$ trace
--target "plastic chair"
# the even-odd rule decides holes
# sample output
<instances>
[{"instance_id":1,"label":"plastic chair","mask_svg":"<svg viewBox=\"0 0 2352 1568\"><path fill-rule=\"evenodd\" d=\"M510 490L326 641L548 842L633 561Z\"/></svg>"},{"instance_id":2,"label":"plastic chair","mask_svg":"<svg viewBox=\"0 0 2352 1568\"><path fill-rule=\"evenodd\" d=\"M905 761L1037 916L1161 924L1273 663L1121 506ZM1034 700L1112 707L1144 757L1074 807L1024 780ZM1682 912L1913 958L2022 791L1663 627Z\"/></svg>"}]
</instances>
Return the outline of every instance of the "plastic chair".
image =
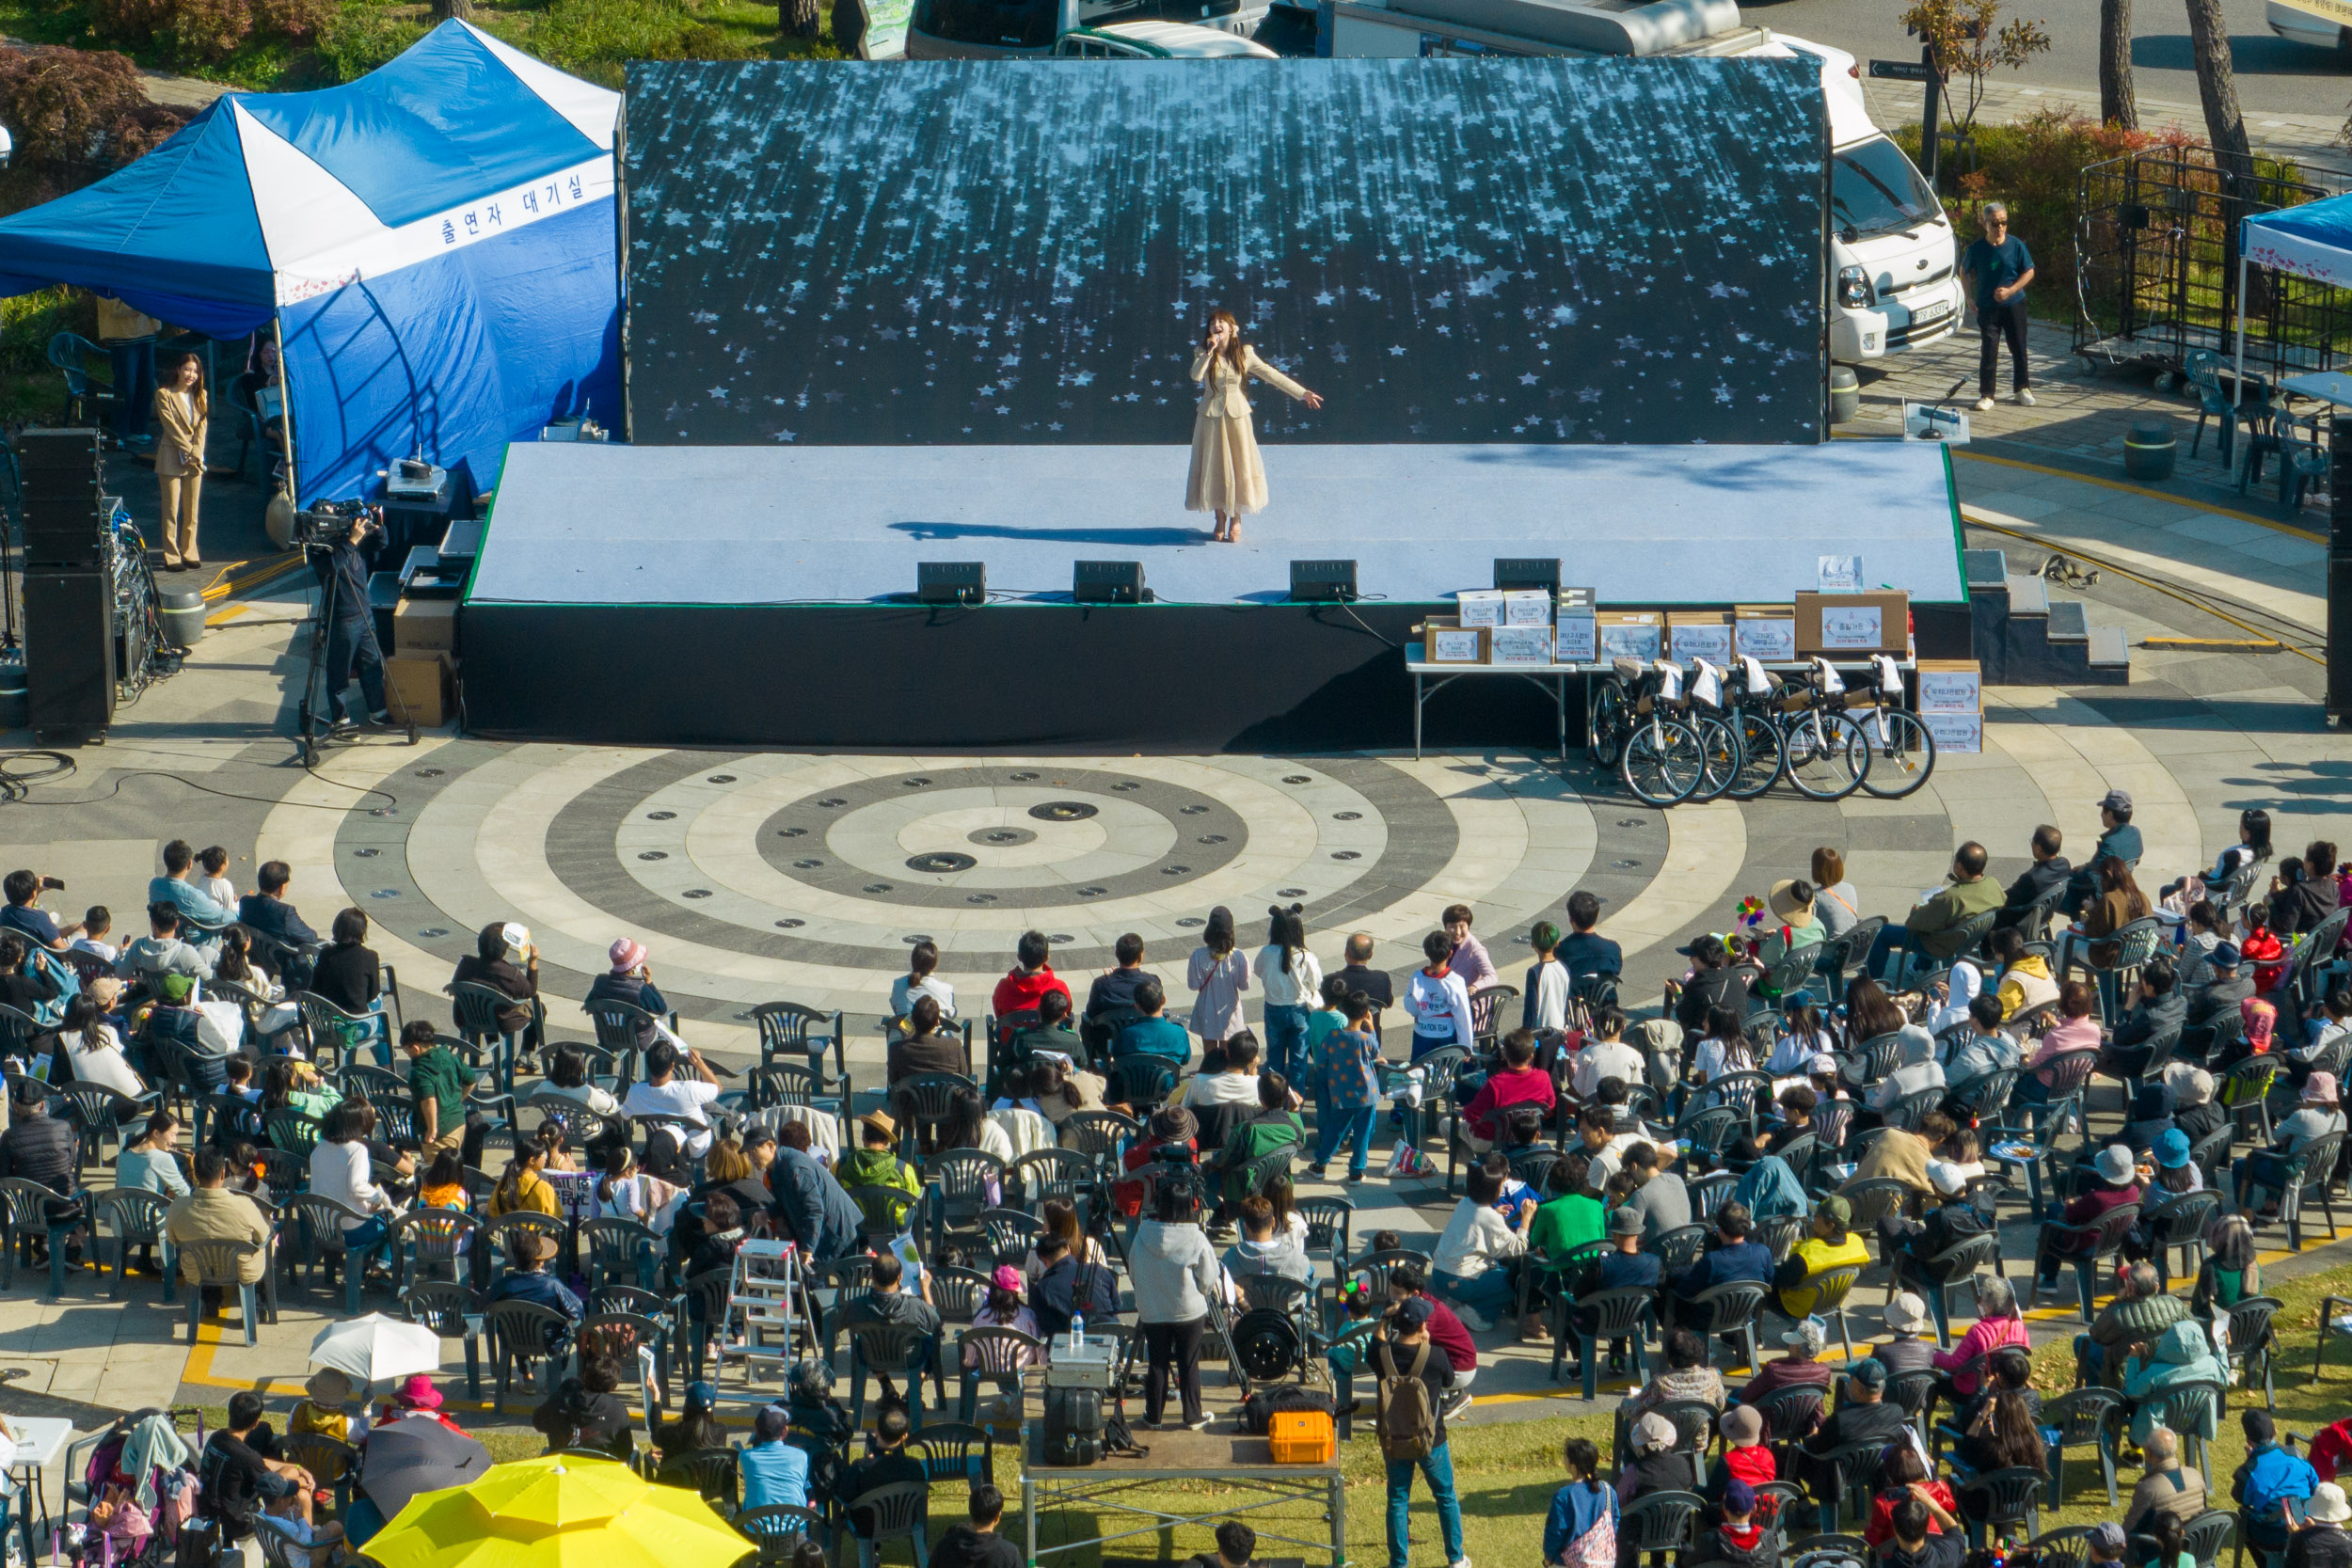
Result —
<instances>
[{"instance_id":1,"label":"plastic chair","mask_svg":"<svg viewBox=\"0 0 2352 1568\"><path fill-rule=\"evenodd\" d=\"M819 1543L832 1557L832 1530L821 1514L812 1510L784 1505L771 1505L738 1513L732 1521L737 1528L758 1546L757 1561L764 1568L780 1568L789 1562L795 1547L803 1539Z\"/></svg>"},{"instance_id":2,"label":"plastic chair","mask_svg":"<svg viewBox=\"0 0 2352 1568\"><path fill-rule=\"evenodd\" d=\"M993 1479L993 1436L988 1430L973 1424L955 1422L934 1422L908 1439L907 1453L922 1462L930 1484L960 1479L973 1484Z\"/></svg>"},{"instance_id":3,"label":"plastic chair","mask_svg":"<svg viewBox=\"0 0 2352 1568\"><path fill-rule=\"evenodd\" d=\"M2042 1259L2066 1248L2060 1261L2072 1263L2076 1271L2081 1320L2087 1323L2093 1320L2092 1305L2101 1263L2116 1256L2139 1218L2139 1204L2126 1204L2108 1211L2090 1225L2077 1227L2045 1223L2036 1248L2034 1279L2026 1304L2028 1309L2037 1302L2042 1287ZM2090 1250L2077 1253L2071 1250L2076 1242L2090 1242Z\"/></svg>"},{"instance_id":4,"label":"plastic chair","mask_svg":"<svg viewBox=\"0 0 2352 1568\"><path fill-rule=\"evenodd\" d=\"M172 1246L165 1231L170 1204L162 1195L142 1189L116 1187L87 1195L93 1249L102 1231L111 1227L114 1233L115 1258L106 1299L119 1300L122 1292L131 1251L134 1245L151 1249L163 1271L163 1300L173 1304L176 1274Z\"/></svg>"},{"instance_id":5,"label":"plastic chair","mask_svg":"<svg viewBox=\"0 0 2352 1568\"><path fill-rule=\"evenodd\" d=\"M2091 1386L2073 1389L2044 1403L2042 1426L2056 1431L2057 1436L2049 1441L2050 1475L2048 1504L2054 1511L2064 1506L2065 1450L2090 1444L2096 1453L2106 1487L2109 1509L2118 1507L2117 1459L2113 1442L2117 1415L2123 1405L2122 1395L2112 1388Z\"/></svg>"},{"instance_id":6,"label":"plastic chair","mask_svg":"<svg viewBox=\"0 0 2352 1568\"><path fill-rule=\"evenodd\" d=\"M879 1547L894 1540L906 1539L912 1549L918 1568L928 1568L928 1483L904 1482L866 1492L849 1501L846 1512L852 1516L860 1513L871 1513L871 1534L858 1533L851 1528L857 1541L859 1568L877 1568Z\"/></svg>"},{"instance_id":7,"label":"plastic chair","mask_svg":"<svg viewBox=\"0 0 2352 1568\"><path fill-rule=\"evenodd\" d=\"M1994 1276L2004 1278L1998 1233L1990 1231L1968 1237L1917 1263L1915 1271L1903 1267L1908 1255L1898 1254L1895 1272L1903 1282L1925 1295L1935 1320L1939 1347L1947 1350L1950 1346L1948 1291L1957 1287L1968 1288L1972 1301L1976 1301L1982 1277L1979 1271L1989 1266Z\"/></svg>"},{"instance_id":8,"label":"plastic chair","mask_svg":"<svg viewBox=\"0 0 2352 1568\"><path fill-rule=\"evenodd\" d=\"M482 1315L491 1346L494 1368L493 1411L502 1416L504 1396L516 1362L535 1360L541 1363L542 1391L552 1391L558 1358L549 1346L569 1332L570 1324L562 1313L537 1304L511 1298L488 1304Z\"/></svg>"},{"instance_id":9,"label":"plastic chair","mask_svg":"<svg viewBox=\"0 0 2352 1568\"><path fill-rule=\"evenodd\" d=\"M1772 1291L1767 1284L1752 1281L1734 1281L1707 1288L1676 1307L1676 1325L1691 1329L1711 1347L1716 1335L1738 1335L1744 1348L1744 1367L1752 1370L1760 1367L1755 1328Z\"/></svg>"},{"instance_id":10,"label":"plastic chair","mask_svg":"<svg viewBox=\"0 0 2352 1568\"><path fill-rule=\"evenodd\" d=\"M426 1277L430 1271L447 1267L453 1280L462 1280L473 1267L473 1259L484 1245L484 1223L467 1212L440 1209L413 1209L392 1220L387 1240L397 1286L410 1279L412 1269L417 1278Z\"/></svg>"},{"instance_id":11,"label":"plastic chair","mask_svg":"<svg viewBox=\"0 0 2352 1568\"><path fill-rule=\"evenodd\" d=\"M760 1004L751 1010L759 1042L760 1065L766 1067L784 1057L803 1062L813 1073L818 1091L829 1094L837 1091L846 1109L851 1090L846 1061L846 1033L841 1011L828 1013L798 1003L781 1001ZM830 1081L823 1072L826 1045L833 1046L835 1070Z\"/></svg>"},{"instance_id":12,"label":"plastic chair","mask_svg":"<svg viewBox=\"0 0 2352 1568\"><path fill-rule=\"evenodd\" d=\"M2273 1320L2284 1304L2275 1297L2245 1297L2229 1308L2229 1364L2240 1370L2239 1387L2252 1388L2256 1369L2259 1365L2261 1385L2267 1408L2275 1414Z\"/></svg>"},{"instance_id":13,"label":"plastic chair","mask_svg":"<svg viewBox=\"0 0 2352 1568\"><path fill-rule=\"evenodd\" d=\"M283 1461L307 1468L318 1482L334 1490L338 1509L347 1508L358 1466L358 1450L354 1445L319 1433L287 1433L278 1439ZM275 1533L265 1530L257 1533Z\"/></svg>"},{"instance_id":14,"label":"plastic chair","mask_svg":"<svg viewBox=\"0 0 2352 1568\"><path fill-rule=\"evenodd\" d=\"M1557 1384L1571 1324L1581 1344L1580 1366L1585 1400L1597 1399L1599 1364L1604 1345L1621 1339L1632 1339L1636 1371L1655 1323L1655 1289L1638 1287L1593 1292L1572 1299L1563 1293L1554 1309L1551 1380Z\"/></svg>"},{"instance_id":15,"label":"plastic chair","mask_svg":"<svg viewBox=\"0 0 2352 1568\"><path fill-rule=\"evenodd\" d=\"M205 1288L234 1289L239 1294L246 1347L256 1346L259 1313L258 1283L242 1281L239 1275L246 1259L261 1257L263 1249L252 1243L220 1239L183 1243L179 1249L180 1260L195 1274L196 1280L189 1290L187 1321L191 1346L197 1342ZM58 1255L53 1247L53 1259Z\"/></svg>"},{"instance_id":16,"label":"plastic chair","mask_svg":"<svg viewBox=\"0 0 2352 1568\"><path fill-rule=\"evenodd\" d=\"M1110 1077L1109 1097L1135 1109L1139 1116L1147 1117L1160 1106L1176 1086L1177 1070L1168 1058L1136 1053L1113 1062Z\"/></svg>"},{"instance_id":17,"label":"plastic chair","mask_svg":"<svg viewBox=\"0 0 2352 1568\"><path fill-rule=\"evenodd\" d=\"M62 1298L66 1244L81 1218L78 1207L73 1217L60 1222L48 1217L49 1204L71 1201L48 1188L23 1177L0 1178L0 1202L5 1204L4 1221L0 1221L0 1291L13 1290L20 1253L28 1253L34 1236L46 1237L51 1298Z\"/></svg>"},{"instance_id":18,"label":"plastic chair","mask_svg":"<svg viewBox=\"0 0 2352 1568\"><path fill-rule=\"evenodd\" d=\"M923 1415L921 1352L934 1345L934 1336L909 1323L844 1324L851 1342L851 1415L853 1424L862 1424L868 1372L901 1381L911 1425L919 1430Z\"/></svg>"},{"instance_id":19,"label":"plastic chair","mask_svg":"<svg viewBox=\"0 0 2352 1568\"><path fill-rule=\"evenodd\" d=\"M641 1288L652 1290L657 1271L660 1239L644 1223L631 1219L610 1217L588 1221L580 1229L589 1247L592 1289L605 1284L609 1276L622 1275Z\"/></svg>"},{"instance_id":20,"label":"plastic chair","mask_svg":"<svg viewBox=\"0 0 2352 1568\"><path fill-rule=\"evenodd\" d=\"M731 1449L691 1451L663 1458L654 1475L654 1483L695 1491L706 1502L723 1506L731 1514L738 1503L739 1469L736 1452Z\"/></svg>"},{"instance_id":21,"label":"plastic chair","mask_svg":"<svg viewBox=\"0 0 2352 1568\"><path fill-rule=\"evenodd\" d=\"M455 982L445 988L452 998L453 1022L460 1037L478 1049L498 1043L492 1071L501 1090L512 1094L522 1031L507 1031L501 1022L500 1012L516 1007L518 1003L495 988L480 982ZM533 1004L519 1004L530 1010Z\"/></svg>"},{"instance_id":22,"label":"plastic chair","mask_svg":"<svg viewBox=\"0 0 2352 1568\"><path fill-rule=\"evenodd\" d=\"M2173 1275L2169 1265L2172 1249L2179 1248L2183 1256L2182 1275L2194 1276L2194 1264L2206 1254L2205 1231L2219 1210L2220 1194L2215 1190L2183 1194L2158 1205L2143 1204L2142 1231L2151 1260L2158 1270L2161 1290L2169 1294Z\"/></svg>"},{"instance_id":23,"label":"plastic chair","mask_svg":"<svg viewBox=\"0 0 2352 1568\"><path fill-rule=\"evenodd\" d=\"M1695 1492L1670 1490L1645 1494L1623 1509L1617 1531L1619 1553L1630 1552L1637 1562L1643 1554L1669 1555L1677 1559L1693 1542L1697 1521L1707 1500Z\"/></svg>"},{"instance_id":24,"label":"plastic chair","mask_svg":"<svg viewBox=\"0 0 2352 1568\"><path fill-rule=\"evenodd\" d=\"M61 420L68 425L92 424L98 421L97 404L113 403L112 391L93 388L87 367L88 359L109 357L104 349L73 332L60 332L51 337L46 349L46 359L63 374L67 399Z\"/></svg>"},{"instance_id":25,"label":"plastic chair","mask_svg":"<svg viewBox=\"0 0 2352 1568\"><path fill-rule=\"evenodd\" d=\"M2312 1139L2289 1160L2281 1174L2285 1183L2280 1205L2280 1219L2287 1228L2290 1249L2299 1252L2302 1246L2302 1216L2305 1204L2316 1197L2328 1224L2330 1241L2338 1236L2332 1211L2332 1196L2336 1181L2336 1171L2346 1134L2336 1131Z\"/></svg>"},{"instance_id":26,"label":"plastic chair","mask_svg":"<svg viewBox=\"0 0 2352 1568\"><path fill-rule=\"evenodd\" d=\"M409 1322L431 1328L440 1338L461 1340L466 1360L469 1400L479 1401L482 1303L475 1293L464 1285L439 1281L421 1281L410 1286L402 1300L403 1314Z\"/></svg>"},{"instance_id":27,"label":"plastic chair","mask_svg":"<svg viewBox=\"0 0 2352 1568\"><path fill-rule=\"evenodd\" d=\"M2045 1479L2031 1467L2016 1466L1986 1472L1963 1481L1956 1490L1971 1548L1981 1547L1988 1528L1995 1531L2023 1523L2028 1527L2028 1535L2040 1535L2040 1503ZM1967 1506L1970 1497L1979 1499L1976 1507Z\"/></svg>"},{"instance_id":28,"label":"plastic chair","mask_svg":"<svg viewBox=\"0 0 2352 1568\"><path fill-rule=\"evenodd\" d=\"M1017 1158L1007 1169L1006 1205L1039 1212L1044 1201L1056 1198L1078 1204L1099 1182L1099 1168L1089 1156L1059 1147L1034 1149Z\"/></svg>"},{"instance_id":29,"label":"plastic chair","mask_svg":"<svg viewBox=\"0 0 2352 1568\"><path fill-rule=\"evenodd\" d=\"M998 1325L964 1329L956 1339L955 1354L961 1371L958 1411L959 1421L971 1424L976 1417L979 1385L983 1380L992 1381L1000 1391L1021 1396L1023 1368L1044 1348L1039 1338L1020 1330Z\"/></svg>"}]
</instances>

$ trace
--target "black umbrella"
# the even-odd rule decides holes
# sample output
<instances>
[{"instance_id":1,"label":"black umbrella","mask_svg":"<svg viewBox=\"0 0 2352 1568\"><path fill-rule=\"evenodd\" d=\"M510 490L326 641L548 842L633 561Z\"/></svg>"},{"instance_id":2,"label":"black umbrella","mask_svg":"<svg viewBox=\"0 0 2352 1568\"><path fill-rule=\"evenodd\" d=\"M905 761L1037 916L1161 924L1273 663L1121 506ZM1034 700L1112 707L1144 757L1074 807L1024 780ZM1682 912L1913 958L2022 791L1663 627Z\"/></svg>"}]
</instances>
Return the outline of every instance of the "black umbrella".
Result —
<instances>
[{"instance_id":1,"label":"black umbrella","mask_svg":"<svg viewBox=\"0 0 2352 1568\"><path fill-rule=\"evenodd\" d=\"M417 1494L463 1485L483 1478L492 1462L482 1443L428 1415L409 1415L372 1429L365 1439L358 1479L359 1489L379 1508L388 1525Z\"/></svg>"}]
</instances>

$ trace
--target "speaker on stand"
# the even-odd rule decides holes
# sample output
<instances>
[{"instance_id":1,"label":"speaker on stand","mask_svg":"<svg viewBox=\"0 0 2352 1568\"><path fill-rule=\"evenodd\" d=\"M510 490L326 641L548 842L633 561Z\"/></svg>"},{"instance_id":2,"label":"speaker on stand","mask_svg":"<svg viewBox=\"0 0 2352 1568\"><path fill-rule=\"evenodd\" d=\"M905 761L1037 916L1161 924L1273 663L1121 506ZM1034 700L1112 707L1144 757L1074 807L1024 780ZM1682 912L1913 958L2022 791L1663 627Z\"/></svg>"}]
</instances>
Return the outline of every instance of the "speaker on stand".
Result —
<instances>
[{"instance_id":1,"label":"speaker on stand","mask_svg":"<svg viewBox=\"0 0 2352 1568\"><path fill-rule=\"evenodd\" d=\"M28 707L37 740L101 740L114 715L116 695L113 560L102 487L98 434L93 428L24 431L17 439L24 528L24 591Z\"/></svg>"},{"instance_id":2,"label":"speaker on stand","mask_svg":"<svg viewBox=\"0 0 2352 1568\"><path fill-rule=\"evenodd\" d=\"M2327 570L2326 711L2328 717L2340 722L2352 713L2352 415L2338 414L2331 420L2329 492L2330 526Z\"/></svg>"}]
</instances>

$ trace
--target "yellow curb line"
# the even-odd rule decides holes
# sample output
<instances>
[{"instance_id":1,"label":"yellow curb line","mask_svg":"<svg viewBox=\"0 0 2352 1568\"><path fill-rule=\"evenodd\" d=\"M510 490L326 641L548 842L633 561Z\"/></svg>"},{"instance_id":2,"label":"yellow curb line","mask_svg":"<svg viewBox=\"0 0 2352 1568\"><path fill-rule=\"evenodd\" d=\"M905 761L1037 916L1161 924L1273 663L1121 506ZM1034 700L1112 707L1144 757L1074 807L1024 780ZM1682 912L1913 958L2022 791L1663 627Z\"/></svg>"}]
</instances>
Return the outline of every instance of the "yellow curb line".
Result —
<instances>
[{"instance_id":1,"label":"yellow curb line","mask_svg":"<svg viewBox=\"0 0 2352 1568\"><path fill-rule=\"evenodd\" d=\"M1955 456L2074 481L2250 523L2269 530L2313 542L2326 543L2327 535L2259 515L2226 507L2211 505L2143 486L2016 459L1996 456L1962 448L1952 448Z\"/></svg>"}]
</instances>

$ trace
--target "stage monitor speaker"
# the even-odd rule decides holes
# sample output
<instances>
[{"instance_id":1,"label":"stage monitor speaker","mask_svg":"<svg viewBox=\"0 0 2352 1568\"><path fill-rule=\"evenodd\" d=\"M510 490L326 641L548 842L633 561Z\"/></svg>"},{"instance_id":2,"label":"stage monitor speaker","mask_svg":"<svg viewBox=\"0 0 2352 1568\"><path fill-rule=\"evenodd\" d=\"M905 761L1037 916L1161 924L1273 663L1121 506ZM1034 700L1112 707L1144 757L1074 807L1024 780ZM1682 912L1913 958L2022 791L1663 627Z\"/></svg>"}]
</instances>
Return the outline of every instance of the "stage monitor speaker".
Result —
<instances>
[{"instance_id":1,"label":"stage monitor speaker","mask_svg":"<svg viewBox=\"0 0 2352 1568\"><path fill-rule=\"evenodd\" d=\"M1145 586L1142 562L1130 561L1080 561L1073 562L1073 602L1081 604L1136 604L1150 602L1151 596Z\"/></svg>"},{"instance_id":2,"label":"stage monitor speaker","mask_svg":"<svg viewBox=\"0 0 2352 1568\"><path fill-rule=\"evenodd\" d=\"M1351 560L1293 560L1290 563L1289 600L1301 603L1352 602L1359 598L1357 561Z\"/></svg>"},{"instance_id":3,"label":"stage monitor speaker","mask_svg":"<svg viewBox=\"0 0 2352 1568\"><path fill-rule=\"evenodd\" d=\"M24 577L27 692L31 725L37 736L61 733L88 734L103 730L113 720L116 694L115 645L112 634L113 587L111 576L103 573L28 570Z\"/></svg>"},{"instance_id":4,"label":"stage monitor speaker","mask_svg":"<svg viewBox=\"0 0 2352 1568\"><path fill-rule=\"evenodd\" d=\"M27 489L36 488L56 475L83 476L94 483L100 468L100 447L98 432L92 428L29 428L20 433L13 443L20 471Z\"/></svg>"},{"instance_id":5,"label":"stage monitor speaker","mask_svg":"<svg viewBox=\"0 0 2352 1568\"><path fill-rule=\"evenodd\" d=\"M1538 591L1556 594L1561 582L1561 563L1557 558L1495 558L1493 563L1493 588L1504 591Z\"/></svg>"},{"instance_id":6,"label":"stage monitor speaker","mask_svg":"<svg viewBox=\"0 0 2352 1568\"><path fill-rule=\"evenodd\" d=\"M2352 416L2339 414L2331 420L2330 527L2327 578L2326 712L2340 721L2352 717Z\"/></svg>"},{"instance_id":7,"label":"stage monitor speaker","mask_svg":"<svg viewBox=\"0 0 2352 1568\"><path fill-rule=\"evenodd\" d=\"M920 562L917 565L916 601L928 604L958 604L977 606L986 602L986 574L984 562Z\"/></svg>"}]
</instances>

